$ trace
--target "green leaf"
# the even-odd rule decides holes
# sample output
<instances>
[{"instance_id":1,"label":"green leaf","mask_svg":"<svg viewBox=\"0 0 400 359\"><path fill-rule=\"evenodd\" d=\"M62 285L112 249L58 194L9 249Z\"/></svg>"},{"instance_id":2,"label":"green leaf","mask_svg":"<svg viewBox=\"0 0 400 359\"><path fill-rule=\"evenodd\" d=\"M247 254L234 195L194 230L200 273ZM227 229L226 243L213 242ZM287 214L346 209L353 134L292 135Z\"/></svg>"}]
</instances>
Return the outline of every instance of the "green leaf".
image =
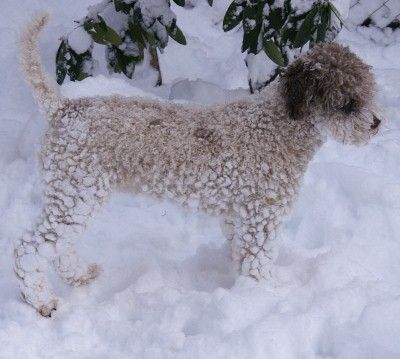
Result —
<instances>
[{"instance_id":1,"label":"green leaf","mask_svg":"<svg viewBox=\"0 0 400 359\"><path fill-rule=\"evenodd\" d=\"M103 39L108 42L115 46L117 46L121 45L123 41L122 40L120 36L111 28L108 26L107 25L107 30L103 36Z\"/></svg>"},{"instance_id":2,"label":"green leaf","mask_svg":"<svg viewBox=\"0 0 400 359\"><path fill-rule=\"evenodd\" d=\"M104 20L99 16L100 22L95 22L91 19L90 19L84 23L84 28L92 37L94 41L100 44L111 44L115 46L118 46L122 44L122 39L111 27L107 26Z\"/></svg>"},{"instance_id":3,"label":"green leaf","mask_svg":"<svg viewBox=\"0 0 400 359\"><path fill-rule=\"evenodd\" d=\"M90 75L86 73L82 72L81 72L76 76L75 80L80 81L84 80L85 78L90 77Z\"/></svg>"},{"instance_id":4,"label":"green leaf","mask_svg":"<svg viewBox=\"0 0 400 359\"><path fill-rule=\"evenodd\" d=\"M257 46L258 48L258 35L260 28L259 26L258 28L253 31L249 33L244 33L243 37L242 48L242 52L245 52L247 49L249 53L257 54L259 52Z\"/></svg>"},{"instance_id":5,"label":"green leaf","mask_svg":"<svg viewBox=\"0 0 400 359\"><path fill-rule=\"evenodd\" d=\"M121 11L127 14L129 14L131 8L134 3L128 4L126 3L122 0L114 0L114 3L115 9L117 12Z\"/></svg>"},{"instance_id":6,"label":"green leaf","mask_svg":"<svg viewBox=\"0 0 400 359\"><path fill-rule=\"evenodd\" d=\"M280 8L276 8L274 9L270 9L270 12L268 16L268 19L271 25L274 29L279 30L281 29L284 23L284 20L282 16L282 9Z\"/></svg>"},{"instance_id":7,"label":"green leaf","mask_svg":"<svg viewBox=\"0 0 400 359\"><path fill-rule=\"evenodd\" d=\"M104 45L108 44L107 41L103 40L101 35L97 33L93 32L90 32L90 34L92 38L95 42L99 44Z\"/></svg>"},{"instance_id":8,"label":"green leaf","mask_svg":"<svg viewBox=\"0 0 400 359\"><path fill-rule=\"evenodd\" d=\"M88 61L92 62L92 55L90 49L84 53L80 54L75 53L69 46L68 49L70 57L68 61L68 74L72 82L73 81L80 81L87 77L92 75L84 71L87 67L87 63Z\"/></svg>"},{"instance_id":9,"label":"green leaf","mask_svg":"<svg viewBox=\"0 0 400 359\"><path fill-rule=\"evenodd\" d=\"M330 26L330 19L331 17L330 12L330 8L327 6L322 6L319 12L320 14L320 22L317 27L317 31L316 42L317 43L325 41L327 31Z\"/></svg>"},{"instance_id":10,"label":"green leaf","mask_svg":"<svg viewBox=\"0 0 400 359\"><path fill-rule=\"evenodd\" d=\"M185 0L172 0L179 6L184 7L185 5Z\"/></svg>"},{"instance_id":11,"label":"green leaf","mask_svg":"<svg viewBox=\"0 0 400 359\"><path fill-rule=\"evenodd\" d=\"M291 15L293 11L292 7L291 0L285 0L284 2L284 6L283 10L284 12L284 16L285 18L290 16Z\"/></svg>"},{"instance_id":12,"label":"green leaf","mask_svg":"<svg viewBox=\"0 0 400 359\"><path fill-rule=\"evenodd\" d=\"M285 66L285 61L280 50L276 44L271 40L268 40L264 42L264 50L266 54L273 62L279 66Z\"/></svg>"},{"instance_id":13,"label":"green leaf","mask_svg":"<svg viewBox=\"0 0 400 359\"><path fill-rule=\"evenodd\" d=\"M97 16L100 21L98 23L101 28L104 32L107 32L108 30L107 25L103 18L99 15L97 15Z\"/></svg>"},{"instance_id":14,"label":"green leaf","mask_svg":"<svg viewBox=\"0 0 400 359\"><path fill-rule=\"evenodd\" d=\"M331 10L336 16L339 20L342 26L343 23L344 25L344 21L340 13L334 5L333 5L329 0L328 5Z\"/></svg>"},{"instance_id":15,"label":"green leaf","mask_svg":"<svg viewBox=\"0 0 400 359\"><path fill-rule=\"evenodd\" d=\"M69 45L67 40L63 39L57 52L56 59L56 67L57 81L60 85L65 79L66 75L68 75L71 81L79 81L91 75L90 73L86 73L83 69L91 71L91 70L88 66L89 62L92 66L93 64L91 49L81 54L77 54Z\"/></svg>"},{"instance_id":16,"label":"green leaf","mask_svg":"<svg viewBox=\"0 0 400 359\"><path fill-rule=\"evenodd\" d=\"M184 45L188 44L187 43L186 39L183 33L176 24L172 29L172 26L168 27L166 27L168 33L170 37L180 44Z\"/></svg>"},{"instance_id":17,"label":"green leaf","mask_svg":"<svg viewBox=\"0 0 400 359\"><path fill-rule=\"evenodd\" d=\"M67 62L66 55L68 51L66 43L67 42L63 39L61 42L56 55L56 80L59 85L60 85L64 82L67 72Z\"/></svg>"},{"instance_id":18,"label":"green leaf","mask_svg":"<svg viewBox=\"0 0 400 359\"><path fill-rule=\"evenodd\" d=\"M230 5L227 10L224 16L223 23L223 29L225 32L229 31L234 28L242 21L243 17L243 12L245 8L245 2L238 3L234 0Z\"/></svg>"},{"instance_id":19,"label":"green leaf","mask_svg":"<svg viewBox=\"0 0 400 359\"><path fill-rule=\"evenodd\" d=\"M285 27L282 31L282 38L281 38L283 43L287 43L288 42L293 43L295 38L297 34L297 32L294 26L290 27Z\"/></svg>"},{"instance_id":20,"label":"green leaf","mask_svg":"<svg viewBox=\"0 0 400 359\"><path fill-rule=\"evenodd\" d=\"M87 32L91 35L91 36L93 40L97 43L104 45L108 44L106 43L108 42L104 40L103 37L104 34L96 32L96 31L91 30Z\"/></svg>"},{"instance_id":21,"label":"green leaf","mask_svg":"<svg viewBox=\"0 0 400 359\"><path fill-rule=\"evenodd\" d=\"M262 23L260 15L261 13L259 4L255 4L259 6L248 6L244 9L243 14L243 26L244 32L242 46L242 52L248 50L249 53L257 54L261 49L258 48L258 41L260 30L261 32Z\"/></svg>"},{"instance_id":22,"label":"green leaf","mask_svg":"<svg viewBox=\"0 0 400 359\"><path fill-rule=\"evenodd\" d=\"M318 11L318 6L314 6L308 13L300 27L293 44L295 48L297 48L301 47L308 42L311 38L311 37L315 30L315 22L314 24L315 17Z\"/></svg>"},{"instance_id":23,"label":"green leaf","mask_svg":"<svg viewBox=\"0 0 400 359\"><path fill-rule=\"evenodd\" d=\"M172 29L169 31L173 31L173 24L174 22L169 26L162 25L157 19L156 22L158 26L158 30L157 31L153 31L154 27L150 29L149 28L148 35L152 34L152 40L154 41L154 45L160 49L164 49L167 46L168 42L168 28ZM148 36L148 40L150 44L150 36Z\"/></svg>"},{"instance_id":24,"label":"green leaf","mask_svg":"<svg viewBox=\"0 0 400 359\"><path fill-rule=\"evenodd\" d=\"M245 32L243 36L242 47L242 52L245 52L247 49L249 53L257 54L258 52L257 46L258 48L258 36L260 28L260 25L253 30L254 31L249 32Z\"/></svg>"},{"instance_id":25,"label":"green leaf","mask_svg":"<svg viewBox=\"0 0 400 359\"><path fill-rule=\"evenodd\" d=\"M86 32L88 32L91 36L93 40L97 43L104 45L108 43L103 39L104 33L105 32L100 25L95 23L92 19L88 19L84 22L83 26Z\"/></svg>"},{"instance_id":26,"label":"green leaf","mask_svg":"<svg viewBox=\"0 0 400 359\"><path fill-rule=\"evenodd\" d=\"M135 64L143 60L143 56L139 57L129 56L125 55L123 51L121 51L118 47L112 46L108 46L108 50L111 55L109 58L109 65L114 72L119 73L124 73L126 77L131 79L133 76L135 68Z\"/></svg>"},{"instance_id":27,"label":"green leaf","mask_svg":"<svg viewBox=\"0 0 400 359\"><path fill-rule=\"evenodd\" d=\"M147 47L146 40L146 34L139 24L135 23L130 23L129 22L128 33L132 39L140 44L145 48Z\"/></svg>"}]
</instances>

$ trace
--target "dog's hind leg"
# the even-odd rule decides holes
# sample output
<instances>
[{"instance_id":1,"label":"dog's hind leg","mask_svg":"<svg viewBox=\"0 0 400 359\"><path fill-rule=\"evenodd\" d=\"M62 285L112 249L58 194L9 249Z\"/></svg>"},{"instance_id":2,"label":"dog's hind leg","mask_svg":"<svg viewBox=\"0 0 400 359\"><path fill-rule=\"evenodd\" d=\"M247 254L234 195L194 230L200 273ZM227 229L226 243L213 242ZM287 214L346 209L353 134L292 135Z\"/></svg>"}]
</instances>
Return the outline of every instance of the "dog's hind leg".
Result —
<instances>
[{"instance_id":1,"label":"dog's hind leg","mask_svg":"<svg viewBox=\"0 0 400 359\"><path fill-rule=\"evenodd\" d=\"M54 259L54 265L57 272L65 282L71 285L78 286L86 284L96 277L99 271L96 264L87 264L78 255L74 247L74 241L84 230L89 220L93 214L105 201L108 196L109 190L109 182L100 171L91 170L84 175L81 170L79 181L74 177L66 179L60 183L56 182L53 186L53 192L50 199L52 207L56 206L63 213L58 215L60 230L58 234L56 246L56 255Z\"/></svg>"},{"instance_id":2,"label":"dog's hind leg","mask_svg":"<svg viewBox=\"0 0 400 359\"><path fill-rule=\"evenodd\" d=\"M67 197L58 187L56 180L50 188L46 187L45 207L40 221L33 231L27 233L19 240L15 249L15 271L21 280L20 285L23 298L44 316L50 316L57 305L57 298L52 289L46 273L48 263L53 262L57 272L66 282L72 285L78 285L85 284L98 274L96 265L87 265L79 258L73 247L73 237L82 232L91 213L95 207L95 201L84 201L82 196L77 193L73 195L70 187Z\"/></svg>"},{"instance_id":3,"label":"dog's hind leg","mask_svg":"<svg viewBox=\"0 0 400 359\"><path fill-rule=\"evenodd\" d=\"M52 311L56 309L58 300L49 282L45 272L48 262L54 258L55 250L53 241L46 238L53 238L53 232L50 224L47 220L43 219L35 228L34 230L25 234L17 243L15 247L15 271L18 277L21 279L20 284L21 293L24 300L35 308L44 316L50 316Z\"/></svg>"},{"instance_id":4,"label":"dog's hind leg","mask_svg":"<svg viewBox=\"0 0 400 359\"><path fill-rule=\"evenodd\" d=\"M74 285L85 284L97 275L97 267L93 265L87 265L79 258L73 247L73 238L83 231L94 210L103 203L109 192L109 182L100 170L96 171L92 168L84 170L82 169L75 174L68 175L65 171L54 171L45 172L45 179L46 183L44 197L44 207L42 219L32 232L28 233L18 241L15 251L15 270L21 281L21 289L24 299L38 310L42 315L47 316L51 315L52 310L56 309L57 298L53 291L45 273L45 269L48 262L53 262L58 273L67 283ZM62 167L59 162L58 168Z\"/></svg>"}]
</instances>

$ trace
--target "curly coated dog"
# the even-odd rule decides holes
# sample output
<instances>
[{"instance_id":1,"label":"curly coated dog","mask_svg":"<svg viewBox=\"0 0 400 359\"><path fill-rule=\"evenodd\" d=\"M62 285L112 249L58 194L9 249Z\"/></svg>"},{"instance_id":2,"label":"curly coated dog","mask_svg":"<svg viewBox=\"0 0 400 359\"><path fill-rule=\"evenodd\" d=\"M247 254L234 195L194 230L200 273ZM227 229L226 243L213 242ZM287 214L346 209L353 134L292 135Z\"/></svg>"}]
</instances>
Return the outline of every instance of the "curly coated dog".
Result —
<instances>
[{"instance_id":1,"label":"curly coated dog","mask_svg":"<svg viewBox=\"0 0 400 359\"><path fill-rule=\"evenodd\" d=\"M82 262L74 249L73 240L86 226L96 209L102 206L113 189L120 188L175 200L183 205L219 216L223 219L225 232L232 241L233 256L242 274L258 279L268 277L274 257L272 244L279 224L294 202L303 175L308 164L327 137L349 144L365 144L377 133L380 124L375 103L375 82L369 67L347 48L334 43L324 44L317 46L292 63L280 79L257 95L225 105L207 107L180 105L141 98L116 96L83 98L73 100L62 97L43 72L37 47L37 36L48 18L45 14L36 17L23 33L21 41L21 63L25 77L32 87L39 106L49 121L49 128L43 141L41 156L44 190L43 208L40 220L35 227L18 241L15 251L15 270L19 278L24 299L46 317L57 307L57 297L53 292L44 270L48 261L54 262L56 270L67 283L74 285L86 284L98 274L97 265L88 265Z\"/></svg>"}]
</instances>

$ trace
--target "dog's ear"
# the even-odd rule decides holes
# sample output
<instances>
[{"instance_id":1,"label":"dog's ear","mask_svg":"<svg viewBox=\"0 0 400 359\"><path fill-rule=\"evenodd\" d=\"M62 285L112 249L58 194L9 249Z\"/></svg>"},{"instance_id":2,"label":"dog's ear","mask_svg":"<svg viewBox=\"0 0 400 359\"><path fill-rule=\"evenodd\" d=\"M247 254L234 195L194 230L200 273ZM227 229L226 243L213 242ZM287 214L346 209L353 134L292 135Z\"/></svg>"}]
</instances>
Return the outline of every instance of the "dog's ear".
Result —
<instances>
[{"instance_id":1,"label":"dog's ear","mask_svg":"<svg viewBox=\"0 0 400 359\"><path fill-rule=\"evenodd\" d=\"M282 77L284 88L284 94L289 112L293 118L297 118L303 115L307 110L307 108L313 97L313 88L315 85L315 75L301 57L289 65Z\"/></svg>"},{"instance_id":2,"label":"dog's ear","mask_svg":"<svg viewBox=\"0 0 400 359\"><path fill-rule=\"evenodd\" d=\"M282 77L284 94L289 112L292 117L296 118L306 114L311 104L320 104L324 109L329 110L350 109L359 106L367 101L370 101L371 94L371 90L374 86L374 80L368 66L364 64L361 60L346 47L335 43L324 43L315 47L289 65Z\"/></svg>"}]
</instances>

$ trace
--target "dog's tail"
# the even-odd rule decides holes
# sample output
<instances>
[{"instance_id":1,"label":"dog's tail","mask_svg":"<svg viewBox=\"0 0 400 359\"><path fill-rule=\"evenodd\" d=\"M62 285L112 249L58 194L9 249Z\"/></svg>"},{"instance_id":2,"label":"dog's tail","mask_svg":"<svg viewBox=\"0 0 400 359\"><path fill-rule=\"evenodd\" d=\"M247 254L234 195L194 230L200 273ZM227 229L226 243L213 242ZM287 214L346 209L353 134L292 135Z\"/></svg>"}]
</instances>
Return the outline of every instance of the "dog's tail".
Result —
<instances>
[{"instance_id":1,"label":"dog's tail","mask_svg":"<svg viewBox=\"0 0 400 359\"><path fill-rule=\"evenodd\" d=\"M36 99L42 112L48 115L54 114L63 104L63 99L53 82L43 70L38 48L38 36L41 30L48 21L48 13L41 13L33 17L33 18L23 31L19 41L20 55L20 63L22 71L26 80L31 86Z\"/></svg>"}]
</instances>

